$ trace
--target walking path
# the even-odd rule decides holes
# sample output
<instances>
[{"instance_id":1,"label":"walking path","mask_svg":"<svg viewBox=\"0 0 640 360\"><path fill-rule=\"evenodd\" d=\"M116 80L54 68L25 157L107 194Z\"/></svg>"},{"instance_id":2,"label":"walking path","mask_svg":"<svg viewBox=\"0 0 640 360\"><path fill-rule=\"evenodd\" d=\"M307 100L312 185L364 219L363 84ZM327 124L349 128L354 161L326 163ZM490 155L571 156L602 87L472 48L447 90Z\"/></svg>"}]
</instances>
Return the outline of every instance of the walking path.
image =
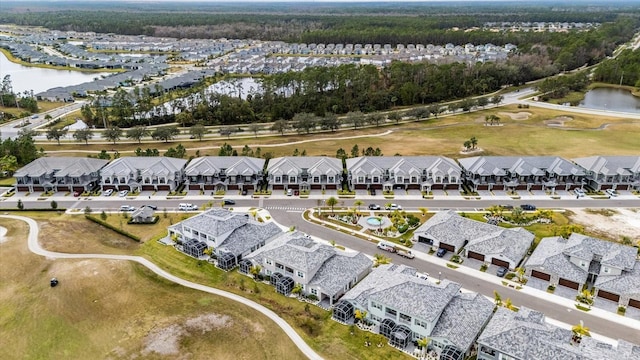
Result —
<instances>
[{"instance_id":1,"label":"walking path","mask_svg":"<svg viewBox=\"0 0 640 360\"><path fill-rule=\"evenodd\" d=\"M37 222L33 219L21 216L5 215L0 215L0 217L24 221L29 225L28 246L29 250L34 253L52 259L103 259L132 261L141 264L161 277L189 288L224 297L252 308L265 315L275 322L286 334L308 359L318 360L322 359L296 332L289 324L274 312L259 304L235 294L188 281L175 276L164 270L145 258L137 256L100 254L77 254L61 253L49 251L42 248L38 241L39 230Z\"/></svg>"}]
</instances>

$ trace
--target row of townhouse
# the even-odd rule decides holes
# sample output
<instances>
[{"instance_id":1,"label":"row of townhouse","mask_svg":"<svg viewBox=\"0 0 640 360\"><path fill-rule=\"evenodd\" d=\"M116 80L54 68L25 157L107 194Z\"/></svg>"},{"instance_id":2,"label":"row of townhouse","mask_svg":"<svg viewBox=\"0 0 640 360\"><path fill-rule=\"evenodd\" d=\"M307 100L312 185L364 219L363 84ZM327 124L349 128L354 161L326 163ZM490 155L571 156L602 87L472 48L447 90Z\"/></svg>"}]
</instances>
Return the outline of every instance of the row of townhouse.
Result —
<instances>
[{"instance_id":1,"label":"row of townhouse","mask_svg":"<svg viewBox=\"0 0 640 360\"><path fill-rule=\"evenodd\" d=\"M340 250L332 246L321 243L298 231L285 232L272 222L263 223L255 220L250 214L234 213L224 209L212 209L169 227L169 236L179 243L184 252L197 258L205 258L205 249L212 248L217 260L217 266L227 271L237 267L239 272L248 276L262 275L281 295L288 296L298 287L302 295L316 298L320 307L331 310L334 321L349 325L356 321L356 313L364 314L364 321L374 325L374 330L387 338L390 345L411 353L420 339L429 338L428 350L439 360L457 360L467 358L475 351L482 360L515 359L530 360L566 357L570 359L635 359L640 352L640 346L621 341L616 347L587 338L577 341L571 332L545 323L544 314L522 307L518 313L501 307L494 312L494 302L479 294L463 290L459 284L447 280L437 281L420 276L416 269L403 265L388 264L373 268L371 259L359 252ZM488 248L510 247L516 239L512 236L495 236L489 243L502 243L501 247L494 244ZM458 223L468 231L482 229L473 225ZM478 239L493 238L478 233ZM467 246L471 246L476 239L472 239Z\"/></svg>"},{"instance_id":2,"label":"row of townhouse","mask_svg":"<svg viewBox=\"0 0 640 360\"><path fill-rule=\"evenodd\" d=\"M14 173L18 191L86 191L100 185L101 189L171 191L183 184L190 190L242 190L253 191L264 186L272 190L334 190L346 186L355 190L392 190L396 189L428 191L440 189L460 190L464 184L472 190L567 190L587 186L595 190L613 189L620 190L640 189L640 156L595 156L568 160L554 156L527 157L479 156L455 160L441 156L404 156L359 157L346 159L345 165L341 159L321 156L272 158L266 163L264 159L245 157L224 157L208 156L187 160L163 157L122 157L109 162L104 160L61 157L39 158Z\"/></svg>"}]
</instances>

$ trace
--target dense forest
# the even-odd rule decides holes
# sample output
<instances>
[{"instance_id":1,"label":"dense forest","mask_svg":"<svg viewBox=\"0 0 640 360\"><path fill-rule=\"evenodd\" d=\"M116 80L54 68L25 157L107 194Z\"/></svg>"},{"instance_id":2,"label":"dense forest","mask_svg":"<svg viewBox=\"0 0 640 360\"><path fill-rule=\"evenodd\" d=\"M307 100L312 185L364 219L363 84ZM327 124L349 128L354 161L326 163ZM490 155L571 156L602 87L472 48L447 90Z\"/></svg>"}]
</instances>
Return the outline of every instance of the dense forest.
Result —
<instances>
[{"instance_id":1,"label":"dense forest","mask_svg":"<svg viewBox=\"0 0 640 360\"><path fill-rule=\"evenodd\" d=\"M640 49L630 50L632 49L626 49L613 59L608 59L599 64L593 74L593 80L608 83L640 87Z\"/></svg>"}]
</instances>

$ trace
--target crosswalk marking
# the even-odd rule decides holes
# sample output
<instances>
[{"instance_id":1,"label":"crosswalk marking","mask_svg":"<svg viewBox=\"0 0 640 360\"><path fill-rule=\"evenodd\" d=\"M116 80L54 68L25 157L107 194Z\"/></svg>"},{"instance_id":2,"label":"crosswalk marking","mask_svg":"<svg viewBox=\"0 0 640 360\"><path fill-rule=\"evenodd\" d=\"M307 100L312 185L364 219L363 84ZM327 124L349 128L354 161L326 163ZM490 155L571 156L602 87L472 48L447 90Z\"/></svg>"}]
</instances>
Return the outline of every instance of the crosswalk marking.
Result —
<instances>
[{"instance_id":1,"label":"crosswalk marking","mask_svg":"<svg viewBox=\"0 0 640 360\"><path fill-rule=\"evenodd\" d=\"M297 207L276 206L275 206L268 206L264 208L267 210L277 210L296 211L302 211L307 210L307 208Z\"/></svg>"}]
</instances>

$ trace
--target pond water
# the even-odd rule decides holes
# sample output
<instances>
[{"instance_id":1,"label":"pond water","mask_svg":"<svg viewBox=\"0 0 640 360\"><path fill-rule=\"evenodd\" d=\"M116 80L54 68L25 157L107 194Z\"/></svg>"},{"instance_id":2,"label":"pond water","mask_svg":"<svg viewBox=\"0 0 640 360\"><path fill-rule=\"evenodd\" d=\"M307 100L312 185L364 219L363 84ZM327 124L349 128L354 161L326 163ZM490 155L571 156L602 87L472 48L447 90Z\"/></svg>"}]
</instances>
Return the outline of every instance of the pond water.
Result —
<instances>
[{"instance_id":1,"label":"pond water","mask_svg":"<svg viewBox=\"0 0 640 360\"><path fill-rule=\"evenodd\" d=\"M577 107L581 107L602 110L625 112L640 113L640 98L632 95L628 90L612 88L597 88L587 92L583 101Z\"/></svg>"},{"instance_id":2,"label":"pond water","mask_svg":"<svg viewBox=\"0 0 640 360\"><path fill-rule=\"evenodd\" d=\"M59 70L26 66L10 62L4 54L0 52L0 81L7 75L10 75L12 85L14 93L20 93L33 90L35 94L57 87L70 86L92 81L102 75L108 75L111 73L90 73L67 70Z\"/></svg>"}]
</instances>

